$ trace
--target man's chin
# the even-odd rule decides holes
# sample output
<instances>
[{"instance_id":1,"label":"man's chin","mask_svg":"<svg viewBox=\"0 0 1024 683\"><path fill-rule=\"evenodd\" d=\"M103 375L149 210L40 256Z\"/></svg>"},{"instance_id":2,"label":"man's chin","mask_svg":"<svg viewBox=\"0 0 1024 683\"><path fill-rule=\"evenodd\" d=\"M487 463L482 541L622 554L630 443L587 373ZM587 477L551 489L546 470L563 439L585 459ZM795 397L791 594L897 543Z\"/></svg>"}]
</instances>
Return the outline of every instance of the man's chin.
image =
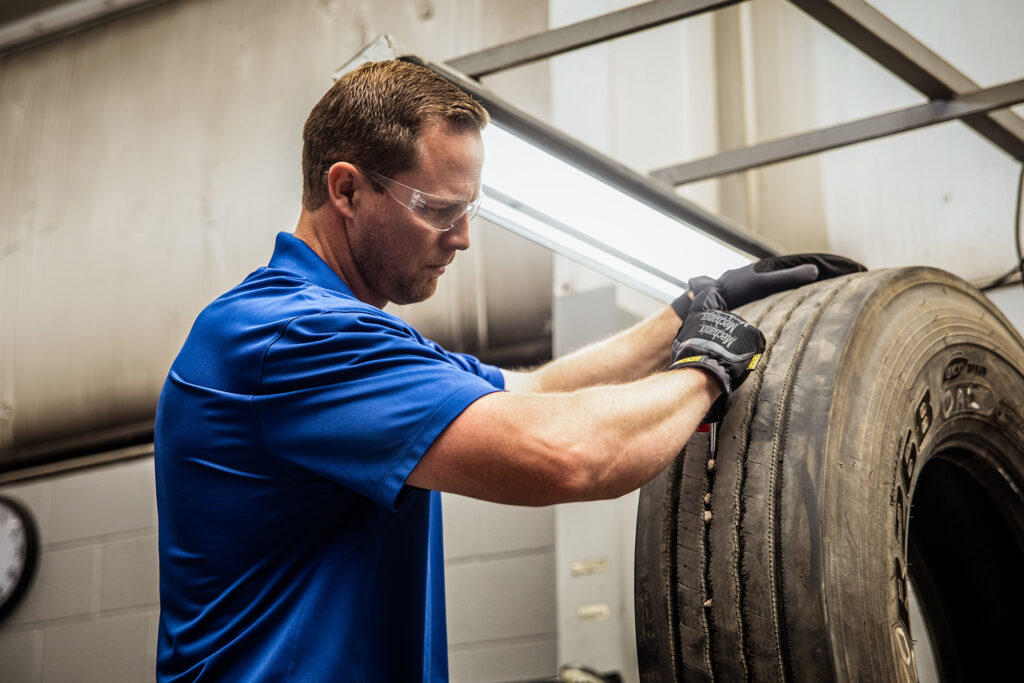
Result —
<instances>
[{"instance_id":1,"label":"man's chin","mask_svg":"<svg viewBox=\"0 0 1024 683\"><path fill-rule=\"evenodd\" d=\"M408 305L422 302L428 299L435 294L437 288L438 278L434 277L424 281L422 281L412 286L404 288L390 299L391 302L398 305Z\"/></svg>"}]
</instances>

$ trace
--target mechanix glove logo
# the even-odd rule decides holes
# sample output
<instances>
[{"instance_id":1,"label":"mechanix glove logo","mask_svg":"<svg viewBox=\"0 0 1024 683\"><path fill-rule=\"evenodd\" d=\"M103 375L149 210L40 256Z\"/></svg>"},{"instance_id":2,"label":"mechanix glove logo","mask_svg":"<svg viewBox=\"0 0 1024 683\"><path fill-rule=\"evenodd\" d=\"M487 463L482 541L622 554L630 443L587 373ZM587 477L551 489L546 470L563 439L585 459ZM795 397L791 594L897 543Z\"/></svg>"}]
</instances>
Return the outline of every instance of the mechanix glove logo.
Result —
<instances>
[{"instance_id":1,"label":"mechanix glove logo","mask_svg":"<svg viewBox=\"0 0 1024 683\"><path fill-rule=\"evenodd\" d=\"M692 312L683 323L672 346L672 362L669 369L695 368L710 374L722 388L722 395L705 418L708 422L721 420L727 410L732 391L740 386L750 372L756 367L765 347L765 340L762 332L736 315L724 311L709 310L698 312Z\"/></svg>"}]
</instances>

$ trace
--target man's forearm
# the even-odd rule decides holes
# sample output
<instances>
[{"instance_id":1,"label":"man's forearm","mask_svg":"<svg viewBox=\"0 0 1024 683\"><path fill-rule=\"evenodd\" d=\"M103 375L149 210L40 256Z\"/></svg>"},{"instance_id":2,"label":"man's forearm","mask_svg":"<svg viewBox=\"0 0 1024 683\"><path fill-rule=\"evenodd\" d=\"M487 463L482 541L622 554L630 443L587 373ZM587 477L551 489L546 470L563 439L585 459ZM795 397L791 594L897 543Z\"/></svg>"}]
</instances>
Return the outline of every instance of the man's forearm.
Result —
<instances>
[{"instance_id":1,"label":"man's forearm","mask_svg":"<svg viewBox=\"0 0 1024 683\"><path fill-rule=\"evenodd\" d=\"M507 388L513 391L531 391L535 392L570 391L592 386L623 383L639 379L665 367L667 363L670 344L680 324L679 318L671 308L666 308L633 326L606 339L592 344L528 372L505 372Z\"/></svg>"},{"instance_id":2,"label":"man's forearm","mask_svg":"<svg viewBox=\"0 0 1024 683\"><path fill-rule=\"evenodd\" d=\"M537 505L617 497L637 488L658 474L681 449L721 390L703 371L677 370L614 386L601 386L570 392L489 394L467 408L442 434L407 480L410 484L508 504Z\"/></svg>"},{"instance_id":3,"label":"man's forearm","mask_svg":"<svg viewBox=\"0 0 1024 683\"><path fill-rule=\"evenodd\" d=\"M583 454L591 479L578 493L577 500L603 499L620 496L642 486L659 473L684 446L719 393L719 387L704 373L686 370L661 373L633 382L612 387L593 387L573 393L577 411L570 438L574 443L585 444L588 453Z\"/></svg>"}]
</instances>

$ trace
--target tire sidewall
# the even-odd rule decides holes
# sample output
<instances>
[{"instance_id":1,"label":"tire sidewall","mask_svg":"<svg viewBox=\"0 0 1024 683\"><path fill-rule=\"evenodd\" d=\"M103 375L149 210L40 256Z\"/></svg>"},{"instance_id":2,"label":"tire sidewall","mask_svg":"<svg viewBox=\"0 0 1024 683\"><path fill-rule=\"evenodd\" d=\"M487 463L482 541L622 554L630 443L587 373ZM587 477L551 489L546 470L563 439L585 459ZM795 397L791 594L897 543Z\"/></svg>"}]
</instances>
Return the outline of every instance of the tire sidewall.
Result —
<instances>
[{"instance_id":1,"label":"tire sidewall","mask_svg":"<svg viewBox=\"0 0 1024 683\"><path fill-rule=\"evenodd\" d=\"M1010 353L1019 354L1019 345L1000 343L1013 338L1013 332L983 338L973 323L982 302L965 288L957 288L945 308L932 297L925 308L944 309L941 322L931 325L926 337L901 339L897 331L914 329L911 322L883 319L907 308L908 289L900 293L904 303L867 311L869 318L858 322L847 353L837 367L836 398L840 414L830 420L825 483L821 491L825 610L837 678L841 680L887 680L918 681L913 642L922 634L911 633L907 543L913 497L923 469L955 444L985 453L988 460L996 459L1010 477L1024 481L1024 405L1024 378L1016 368L1022 365L1019 357L1008 360Z\"/></svg>"}]
</instances>

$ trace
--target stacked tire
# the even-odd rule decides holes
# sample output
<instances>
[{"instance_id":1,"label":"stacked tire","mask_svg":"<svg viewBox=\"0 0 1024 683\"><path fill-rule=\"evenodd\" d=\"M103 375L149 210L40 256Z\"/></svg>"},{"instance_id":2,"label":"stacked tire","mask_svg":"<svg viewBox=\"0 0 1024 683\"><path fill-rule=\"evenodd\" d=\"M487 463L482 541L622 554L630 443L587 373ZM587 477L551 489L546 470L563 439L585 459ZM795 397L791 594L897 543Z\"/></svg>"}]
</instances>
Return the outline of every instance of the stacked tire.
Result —
<instances>
[{"instance_id":1,"label":"stacked tire","mask_svg":"<svg viewBox=\"0 0 1024 683\"><path fill-rule=\"evenodd\" d=\"M638 518L635 577L638 656L642 681L912 681L932 677L942 680L1017 680L1024 619L1024 340L982 294L950 274L925 267L860 273L815 284L749 304L737 312L764 332L769 345L761 362L734 397L731 410L715 435L696 433L671 466L642 490Z\"/></svg>"}]
</instances>

